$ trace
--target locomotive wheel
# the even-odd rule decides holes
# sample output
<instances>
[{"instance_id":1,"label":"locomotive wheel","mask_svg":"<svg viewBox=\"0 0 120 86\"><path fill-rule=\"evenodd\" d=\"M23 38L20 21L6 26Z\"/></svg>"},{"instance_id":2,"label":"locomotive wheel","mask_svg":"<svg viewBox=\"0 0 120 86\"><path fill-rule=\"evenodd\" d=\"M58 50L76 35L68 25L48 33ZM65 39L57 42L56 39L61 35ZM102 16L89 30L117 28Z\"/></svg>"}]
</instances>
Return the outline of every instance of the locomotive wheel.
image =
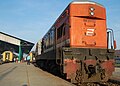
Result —
<instances>
[{"instance_id":1,"label":"locomotive wheel","mask_svg":"<svg viewBox=\"0 0 120 86\"><path fill-rule=\"evenodd\" d=\"M101 75L102 82L107 82L108 80L108 76L105 71L106 70L102 70Z\"/></svg>"},{"instance_id":2,"label":"locomotive wheel","mask_svg":"<svg viewBox=\"0 0 120 86\"><path fill-rule=\"evenodd\" d=\"M52 65L50 71L52 73L58 76L60 75L60 71L58 67L59 66L56 66Z\"/></svg>"}]
</instances>

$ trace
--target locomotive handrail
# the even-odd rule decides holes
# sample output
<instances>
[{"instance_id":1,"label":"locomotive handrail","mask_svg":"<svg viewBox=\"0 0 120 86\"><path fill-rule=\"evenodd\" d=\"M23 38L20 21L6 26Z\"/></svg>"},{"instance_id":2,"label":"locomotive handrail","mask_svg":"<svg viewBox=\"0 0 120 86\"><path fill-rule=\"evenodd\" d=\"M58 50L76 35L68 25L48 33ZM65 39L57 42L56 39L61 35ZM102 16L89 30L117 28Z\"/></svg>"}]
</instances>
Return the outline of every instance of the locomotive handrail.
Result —
<instances>
[{"instance_id":1,"label":"locomotive handrail","mask_svg":"<svg viewBox=\"0 0 120 86\"><path fill-rule=\"evenodd\" d=\"M108 33L108 37L107 37L107 45L108 47L107 48L109 48L109 41L110 41L110 44L111 44L111 49L116 49L116 41L114 40L114 32L113 29L107 28L108 31L107 32ZM111 37L109 38L109 37ZM109 40L110 39L110 40Z\"/></svg>"}]
</instances>

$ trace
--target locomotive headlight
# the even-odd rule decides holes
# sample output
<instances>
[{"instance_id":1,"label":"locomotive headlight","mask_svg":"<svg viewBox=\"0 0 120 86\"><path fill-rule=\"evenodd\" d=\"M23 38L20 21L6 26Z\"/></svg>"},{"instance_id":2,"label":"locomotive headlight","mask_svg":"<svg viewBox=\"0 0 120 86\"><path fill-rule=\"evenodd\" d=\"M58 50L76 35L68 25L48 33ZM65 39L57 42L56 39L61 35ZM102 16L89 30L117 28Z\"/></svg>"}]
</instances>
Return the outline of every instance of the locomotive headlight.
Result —
<instances>
[{"instance_id":1,"label":"locomotive headlight","mask_svg":"<svg viewBox=\"0 0 120 86\"><path fill-rule=\"evenodd\" d=\"M94 12L90 12L90 15L93 16L94 16Z\"/></svg>"},{"instance_id":2,"label":"locomotive headlight","mask_svg":"<svg viewBox=\"0 0 120 86\"><path fill-rule=\"evenodd\" d=\"M92 7L89 9L92 11L96 10Z\"/></svg>"}]
</instances>

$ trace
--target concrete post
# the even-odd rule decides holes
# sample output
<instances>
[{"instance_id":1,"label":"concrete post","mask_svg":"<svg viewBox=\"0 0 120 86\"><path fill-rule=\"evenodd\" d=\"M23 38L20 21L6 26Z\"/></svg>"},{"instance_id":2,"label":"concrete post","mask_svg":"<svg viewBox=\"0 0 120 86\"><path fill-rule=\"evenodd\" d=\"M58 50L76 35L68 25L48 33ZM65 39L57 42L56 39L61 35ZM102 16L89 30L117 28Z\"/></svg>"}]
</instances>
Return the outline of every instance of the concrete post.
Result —
<instances>
[{"instance_id":1,"label":"concrete post","mask_svg":"<svg viewBox=\"0 0 120 86\"><path fill-rule=\"evenodd\" d=\"M19 55L18 62L20 62L23 57L22 47L20 43L19 50Z\"/></svg>"}]
</instances>

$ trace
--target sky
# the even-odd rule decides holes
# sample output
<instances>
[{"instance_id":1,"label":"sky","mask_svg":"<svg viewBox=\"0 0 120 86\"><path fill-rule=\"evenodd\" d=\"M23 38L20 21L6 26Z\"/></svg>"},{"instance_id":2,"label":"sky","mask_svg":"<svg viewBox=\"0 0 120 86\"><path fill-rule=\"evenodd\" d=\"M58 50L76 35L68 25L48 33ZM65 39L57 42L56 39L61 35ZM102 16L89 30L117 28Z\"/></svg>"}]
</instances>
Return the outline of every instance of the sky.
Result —
<instances>
[{"instance_id":1,"label":"sky","mask_svg":"<svg viewBox=\"0 0 120 86\"><path fill-rule=\"evenodd\" d=\"M29 41L35 43L39 41L49 29L62 12L72 0L0 0L0 31L16 37ZM120 31L120 4L119 6L120 0L91 0L97 2L105 6L107 13L107 26L108 28L112 28L114 30L115 38L117 42L117 49L120 49L120 35L119 37Z\"/></svg>"}]
</instances>

